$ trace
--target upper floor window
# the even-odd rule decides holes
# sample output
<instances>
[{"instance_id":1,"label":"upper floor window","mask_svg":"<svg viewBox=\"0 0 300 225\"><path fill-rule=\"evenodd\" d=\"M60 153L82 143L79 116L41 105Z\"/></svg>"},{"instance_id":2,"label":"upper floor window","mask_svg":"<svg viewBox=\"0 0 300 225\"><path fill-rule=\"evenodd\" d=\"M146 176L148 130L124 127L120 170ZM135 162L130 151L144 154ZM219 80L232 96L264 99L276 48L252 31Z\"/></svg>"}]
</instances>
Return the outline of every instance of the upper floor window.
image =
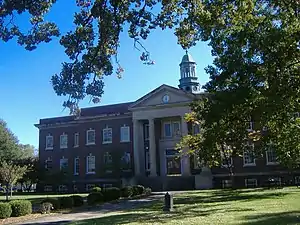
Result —
<instances>
[{"instance_id":1,"label":"upper floor window","mask_svg":"<svg viewBox=\"0 0 300 225\"><path fill-rule=\"evenodd\" d=\"M78 147L79 145L79 133L75 133L74 136L74 147Z\"/></svg>"},{"instance_id":2,"label":"upper floor window","mask_svg":"<svg viewBox=\"0 0 300 225\"><path fill-rule=\"evenodd\" d=\"M64 158L63 158L61 159L60 160L60 170L66 170L68 167L68 159Z\"/></svg>"},{"instance_id":3,"label":"upper floor window","mask_svg":"<svg viewBox=\"0 0 300 225\"><path fill-rule=\"evenodd\" d=\"M275 146L271 144L268 146L268 150L266 152L266 161L267 165L274 165L278 164L276 153L274 147Z\"/></svg>"},{"instance_id":4,"label":"upper floor window","mask_svg":"<svg viewBox=\"0 0 300 225\"><path fill-rule=\"evenodd\" d=\"M95 172L95 167L96 169L95 164L95 156L94 156L90 154L91 155L87 156L86 161L86 173L89 174L94 174Z\"/></svg>"},{"instance_id":5,"label":"upper floor window","mask_svg":"<svg viewBox=\"0 0 300 225\"><path fill-rule=\"evenodd\" d=\"M120 141L123 142L130 142L130 127L125 125L124 126L120 128Z\"/></svg>"},{"instance_id":6,"label":"upper floor window","mask_svg":"<svg viewBox=\"0 0 300 225\"><path fill-rule=\"evenodd\" d=\"M61 135L60 136L60 148L62 149L63 148L67 148L68 142L68 138L67 134L63 134Z\"/></svg>"},{"instance_id":7,"label":"upper floor window","mask_svg":"<svg viewBox=\"0 0 300 225\"><path fill-rule=\"evenodd\" d=\"M112 143L112 128L109 128L107 127L103 129L103 144L110 143Z\"/></svg>"},{"instance_id":8,"label":"upper floor window","mask_svg":"<svg viewBox=\"0 0 300 225\"><path fill-rule=\"evenodd\" d=\"M243 160L244 166L254 166L256 165L255 161L254 148L254 144L252 143L248 143L245 147L244 153L243 156Z\"/></svg>"},{"instance_id":9,"label":"upper floor window","mask_svg":"<svg viewBox=\"0 0 300 225\"><path fill-rule=\"evenodd\" d=\"M75 157L77 158L74 158L74 175L78 175L79 173L79 164L80 160L79 162L79 157Z\"/></svg>"},{"instance_id":10,"label":"upper floor window","mask_svg":"<svg viewBox=\"0 0 300 225\"><path fill-rule=\"evenodd\" d=\"M46 161L45 159L45 169L52 169L53 165L53 162L51 157L48 157Z\"/></svg>"},{"instance_id":11,"label":"upper floor window","mask_svg":"<svg viewBox=\"0 0 300 225\"><path fill-rule=\"evenodd\" d=\"M95 144L95 130L89 129L91 130L87 130L86 133L86 144L89 145Z\"/></svg>"},{"instance_id":12,"label":"upper floor window","mask_svg":"<svg viewBox=\"0 0 300 225\"><path fill-rule=\"evenodd\" d=\"M53 148L53 136L49 134L50 135L46 136L46 150L52 150Z\"/></svg>"},{"instance_id":13,"label":"upper floor window","mask_svg":"<svg viewBox=\"0 0 300 225\"><path fill-rule=\"evenodd\" d=\"M163 134L164 132L164 137L168 137L179 136L181 132L180 131L180 122L178 121L174 121L170 122L165 122L164 125L163 130L164 130Z\"/></svg>"},{"instance_id":14,"label":"upper floor window","mask_svg":"<svg viewBox=\"0 0 300 225\"><path fill-rule=\"evenodd\" d=\"M107 152L105 152L104 155L104 164L107 164L105 165L110 164L112 163L112 157L111 153Z\"/></svg>"}]
</instances>

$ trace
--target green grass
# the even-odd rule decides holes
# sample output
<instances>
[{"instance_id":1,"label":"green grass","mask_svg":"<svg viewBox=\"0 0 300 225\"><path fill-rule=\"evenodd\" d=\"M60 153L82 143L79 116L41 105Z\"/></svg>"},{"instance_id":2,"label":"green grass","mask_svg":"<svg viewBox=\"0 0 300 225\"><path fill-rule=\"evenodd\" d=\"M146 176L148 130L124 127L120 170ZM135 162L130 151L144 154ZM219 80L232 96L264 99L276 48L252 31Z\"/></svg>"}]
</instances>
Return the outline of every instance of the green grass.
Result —
<instances>
[{"instance_id":1,"label":"green grass","mask_svg":"<svg viewBox=\"0 0 300 225\"><path fill-rule=\"evenodd\" d=\"M58 197L69 196L73 194L48 194L50 195L44 194L33 194L23 195L25 194L19 195L16 193L17 194L13 194L12 198L9 198L9 200L19 200L23 199L30 200L33 205L39 205L43 199L44 200L45 198L49 198L54 197L52 198ZM0 196L0 201L5 201L6 197L6 196L1 195L3 196ZM86 194L77 194L84 197L88 195Z\"/></svg>"},{"instance_id":2,"label":"green grass","mask_svg":"<svg viewBox=\"0 0 300 225\"><path fill-rule=\"evenodd\" d=\"M129 225L154 224L179 224L183 225L202 224L210 224L215 225L219 224L270 225L277 225L300 224L300 189L294 188L286 188L282 189L269 190L259 189L224 190L194 191L175 195L174 200L174 212L168 213L162 212L163 202L159 201L142 208L125 211L106 214L102 218L79 221L71 223L72 225L101 224L109 225L110 224L125 224Z\"/></svg>"}]
</instances>

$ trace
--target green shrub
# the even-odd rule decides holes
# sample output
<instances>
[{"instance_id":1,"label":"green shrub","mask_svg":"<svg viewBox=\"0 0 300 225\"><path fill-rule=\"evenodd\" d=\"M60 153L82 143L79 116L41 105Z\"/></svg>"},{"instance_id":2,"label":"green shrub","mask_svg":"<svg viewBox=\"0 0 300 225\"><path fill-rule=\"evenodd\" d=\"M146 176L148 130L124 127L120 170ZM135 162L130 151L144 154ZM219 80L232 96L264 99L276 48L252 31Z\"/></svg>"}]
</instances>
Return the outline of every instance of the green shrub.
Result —
<instances>
[{"instance_id":1,"label":"green shrub","mask_svg":"<svg viewBox=\"0 0 300 225\"><path fill-rule=\"evenodd\" d=\"M131 186L127 186L120 189L120 196L126 198L131 197L133 194L133 187Z\"/></svg>"},{"instance_id":2,"label":"green shrub","mask_svg":"<svg viewBox=\"0 0 300 225\"><path fill-rule=\"evenodd\" d=\"M99 187L93 187L90 192L92 193L95 192L101 192L101 188Z\"/></svg>"},{"instance_id":3,"label":"green shrub","mask_svg":"<svg viewBox=\"0 0 300 225\"><path fill-rule=\"evenodd\" d=\"M100 203L104 202L103 201L103 194L100 192L92 192L94 193L90 193L87 197L87 199L88 205L92 205Z\"/></svg>"},{"instance_id":4,"label":"green shrub","mask_svg":"<svg viewBox=\"0 0 300 225\"><path fill-rule=\"evenodd\" d=\"M152 191L152 189L148 187L149 188L145 188L144 191L143 195L144 194L147 195L151 195Z\"/></svg>"},{"instance_id":5,"label":"green shrub","mask_svg":"<svg viewBox=\"0 0 300 225\"><path fill-rule=\"evenodd\" d=\"M60 208L63 209L72 208L74 204L73 198L70 196L65 196L67 197L62 197L59 199L60 203Z\"/></svg>"},{"instance_id":6,"label":"green shrub","mask_svg":"<svg viewBox=\"0 0 300 225\"><path fill-rule=\"evenodd\" d=\"M134 186L133 187L133 196L140 195L144 193L144 188L145 190L144 186L140 185L136 185Z\"/></svg>"},{"instance_id":7,"label":"green shrub","mask_svg":"<svg viewBox=\"0 0 300 225\"><path fill-rule=\"evenodd\" d=\"M12 209L10 204L8 203L0 203L0 219L10 218L8 217L10 217L12 213Z\"/></svg>"},{"instance_id":8,"label":"green shrub","mask_svg":"<svg viewBox=\"0 0 300 225\"><path fill-rule=\"evenodd\" d=\"M49 214L53 208L53 207L52 203L46 202L44 203L42 203L41 206L41 213L43 214L47 213L45 214Z\"/></svg>"},{"instance_id":9,"label":"green shrub","mask_svg":"<svg viewBox=\"0 0 300 225\"><path fill-rule=\"evenodd\" d=\"M103 195L104 201L109 201L116 200L120 198L120 189L116 187L110 187L112 188L107 188L102 191Z\"/></svg>"},{"instance_id":10,"label":"green shrub","mask_svg":"<svg viewBox=\"0 0 300 225\"><path fill-rule=\"evenodd\" d=\"M54 210L56 210L60 209L60 200L57 198L48 198L44 199L41 203L41 204L46 203L51 203L53 207Z\"/></svg>"},{"instance_id":11,"label":"green shrub","mask_svg":"<svg viewBox=\"0 0 300 225\"><path fill-rule=\"evenodd\" d=\"M32 213L32 205L30 201L28 200L15 200L8 203L11 205L12 212L12 216L17 217L27 215Z\"/></svg>"},{"instance_id":12,"label":"green shrub","mask_svg":"<svg viewBox=\"0 0 300 225\"><path fill-rule=\"evenodd\" d=\"M79 207L83 205L84 205L84 201L82 196L78 195L73 195L71 196L73 199L74 207Z\"/></svg>"}]
</instances>

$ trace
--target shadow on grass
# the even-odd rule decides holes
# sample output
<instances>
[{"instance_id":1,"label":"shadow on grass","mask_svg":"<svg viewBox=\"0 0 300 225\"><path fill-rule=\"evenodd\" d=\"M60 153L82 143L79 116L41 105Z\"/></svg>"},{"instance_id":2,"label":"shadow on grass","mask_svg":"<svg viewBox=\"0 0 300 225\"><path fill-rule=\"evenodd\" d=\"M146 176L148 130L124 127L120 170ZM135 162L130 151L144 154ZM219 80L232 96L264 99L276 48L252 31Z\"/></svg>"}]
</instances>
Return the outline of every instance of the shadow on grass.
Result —
<instances>
[{"instance_id":1,"label":"shadow on grass","mask_svg":"<svg viewBox=\"0 0 300 225\"><path fill-rule=\"evenodd\" d=\"M246 225L275 225L273 224L280 225L291 225L300 224L300 211L289 211L291 212L271 213L265 214L263 215L259 214L257 215L245 216L245 220L247 220L247 222L241 224Z\"/></svg>"}]
</instances>

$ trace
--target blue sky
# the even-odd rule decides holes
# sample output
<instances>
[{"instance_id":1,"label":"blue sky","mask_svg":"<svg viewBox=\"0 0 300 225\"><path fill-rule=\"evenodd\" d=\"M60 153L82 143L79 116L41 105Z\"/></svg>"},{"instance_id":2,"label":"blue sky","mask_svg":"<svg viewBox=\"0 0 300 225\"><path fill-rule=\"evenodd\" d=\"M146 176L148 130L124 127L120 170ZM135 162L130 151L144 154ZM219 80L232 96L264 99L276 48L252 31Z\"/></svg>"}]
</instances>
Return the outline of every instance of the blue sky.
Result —
<instances>
[{"instance_id":1,"label":"blue sky","mask_svg":"<svg viewBox=\"0 0 300 225\"><path fill-rule=\"evenodd\" d=\"M31 144L38 147L38 129L33 126L38 122L40 118L68 115L68 110L63 111L62 102L67 98L56 96L53 90L50 81L52 75L60 72L61 67L61 63L68 60L63 49L59 44L58 39L56 39L51 42L46 44L42 44L35 50L31 52L26 51L13 40L6 43L0 42L0 97L0 117L8 123L8 127L16 134L22 144ZM125 70L122 80L113 75L105 78L105 83L104 94L99 105L117 103L136 100L162 84L167 84L177 87L180 74L179 71L179 64L185 52L177 43L177 39L171 30L165 31L155 30L144 43L151 54L151 58L157 63L151 66L143 65L139 58L140 52L134 49L132 40L126 37L126 33L122 34L121 39L121 45L119 57L120 62ZM70 5L70 1L58 1L47 17L58 24L62 32L70 30L74 27L72 23L73 18L72 15L76 9L75 5ZM203 69L212 62L210 50L206 43L199 42L196 46L189 50L193 57L197 63L197 72L201 85L208 81L208 76ZM96 106L87 99L80 103L81 107L89 107ZM23 19L21 26L26 27Z\"/></svg>"}]
</instances>

